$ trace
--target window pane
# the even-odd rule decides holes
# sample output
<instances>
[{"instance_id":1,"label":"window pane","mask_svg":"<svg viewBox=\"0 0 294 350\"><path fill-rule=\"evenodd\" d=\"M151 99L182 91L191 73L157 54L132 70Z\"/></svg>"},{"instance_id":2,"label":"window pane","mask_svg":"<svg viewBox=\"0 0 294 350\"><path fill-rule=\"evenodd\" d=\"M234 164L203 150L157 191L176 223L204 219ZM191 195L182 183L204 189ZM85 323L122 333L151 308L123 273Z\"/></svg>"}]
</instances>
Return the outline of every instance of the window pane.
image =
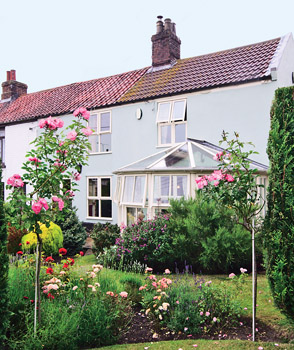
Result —
<instances>
[{"instance_id":1,"label":"window pane","mask_svg":"<svg viewBox=\"0 0 294 350\"><path fill-rule=\"evenodd\" d=\"M171 142L171 125L160 125L160 127L161 141L160 139L161 144L170 144Z\"/></svg>"},{"instance_id":2,"label":"window pane","mask_svg":"<svg viewBox=\"0 0 294 350\"><path fill-rule=\"evenodd\" d=\"M153 202L159 204L159 205L162 203L168 203L169 192L170 182L170 176L155 176L154 179L154 187Z\"/></svg>"},{"instance_id":3,"label":"window pane","mask_svg":"<svg viewBox=\"0 0 294 350\"><path fill-rule=\"evenodd\" d=\"M180 120L184 120L185 114L185 101L175 101L173 107L172 119L173 121Z\"/></svg>"},{"instance_id":4,"label":"window pane","mask_svg":"<svg viewBox=\"0 0 294 350\"><path fill-rule=\"evenodd\" d=\"M92 135L90 136L89 137L89 141L91 145L91 148L90 153L95 153L99 152L99 135Z\"/></svg>"},{"instance_id":5,"label":"window pane","mask_svg":"<svg viewBox=\"0 0 294 350\"><path fill-rule=\"evenodd\" d=\"M89 122L89 127L94 130L94 133L97 133L98 129L98 126L97 121L98 115L96 114L92 114L94 115L90 115Z\"/></svg>"},{"instance_id":6,"label":"window pane","mask_svg":"<svg viewBox=\"0 0 294 350\"><path fill-rule=\"evenodd\" d=\"M97 179L89 179L89 185L88 189L89 193L89 196L97 197L98 195L98 190Z\"/></svg>"},{"instance_id":7,"label":"window pane","mask_svg":"<svg viewBox=\"0 0 294 350\"><path fill-rule=\"evenodd\" d=\"M175 141L176 143L180 143L186 141L186 124L184 123L182 124L176 124L175 127Z\"/></svg>"},{"instance_id":8,"label":"window pane","mask_svg":"<svg viewBox=\"0 0 294 350\"><path fill-rule=\"evenodd\" d=\"M168 122L169 120L171 104L170 102L165 102L167 103L161 103L158 105L158 109L157 122Z\"/></svg>"},{"instance_id":9,"label":"window pane","mask_svg":"<svg viewBox=\"0 0 294 350\"><path fill-rule=\"evenodd\" d=\"M0 137L4 137L5 135L5 129L1 128L3 129L0 129Z\"/></svg>"},{"instance_id":10,"label":"window pane","mask_svg":"<svg viewBox=\"0 0 294 350\"><path fill-rule=\"evenodd\" d=\"M102 178L101 181L101 197L110 197L110 178Z\"/></svg>"},{"instance_id":11,"label":"window pane","mask_svg":"<svg viewBox=\"0 0 294 350\"><path fill-rule=\"evenodd\" d=\"M117 179L115 192L115 196L114 200L117 202L121 201L120 200L121 186L121 176L118 176Z\"/></svg>"},{"instance_id":12,"label":"window pane","mask_svg":"<svg viewBox=\"0 0 294 350\"><path fill-rule=\"evenodd\" d=\"M110 112L105 112L107 113L101 113L100 118L101 118L100 121L101 121L100 126L100 130L101 132L105 132L110 131Z\"/></svg>"},{"instance_id":13,"label":"window pane","mask_svg":"<svg viewBox=\"0 0 294 350\"><path fill-rule=\"evenodd\" d=\"M101 200L101 217L106 218L111 218L112 216L112 201L110 200Z\"/></svg>"},{"instance_id":14,"label":"window pane","mask_svg":"<svg viewBox=\"0 0 294 350\"><path fill-rule=\"evenodd\" d=\"M126 175L124 184L123 201L125 203L131 203L132 201L133 192L134 178L133 176L127 176Z\"/></svg>"},{"instance_id":15,"label":"window pane","mask_svg":"<svg viewBox=\"0 0 294 350\"><path fill-rule=\"evenodd\" d=\"M88 216L91 217L99 217L99 200L88 200Z\"/></svg>"},{"instance_id":16,"label":"window pane","mask_svg":"<svg viewBox=\"0 0 294 350\"><path fill-rule=\"evenodd\" d=\"M143 201L144 190L145 184L145 177L143 176L136 176L135 179L135 185L134 200L132 200L136 203L142 203Z\"/></svg>"},{"instance_id":17,"label":"window pane","mask_svg":"<svg viewBox=\"0 0 294 350\"><path fill-rule=\"evenodd\" d=\"M176 185L176 191L175 193L176 197L186 197L187 193L187 176L174 176L174 182Z\"/></svg>"},{"instance_id":18,"label":"window pane","mask_svg":"<svg viewBox=\"0 0 294 350\"><path fill-rule=\"evenodd\" d=\"M101 143L100 148L100 152L107 152L111 151L111 134L101 134L100 137Z\"/></svg>"},{"instance_id":19,"label":"window pane","mask_svg":"<svg viewBox=\"0 0 294 350\"><path fill-rule=\"evenodd\" d=\"M127 226L129 226L135 223L136 217L136 208L127 208Z\"/></svg>"}]
</instances>

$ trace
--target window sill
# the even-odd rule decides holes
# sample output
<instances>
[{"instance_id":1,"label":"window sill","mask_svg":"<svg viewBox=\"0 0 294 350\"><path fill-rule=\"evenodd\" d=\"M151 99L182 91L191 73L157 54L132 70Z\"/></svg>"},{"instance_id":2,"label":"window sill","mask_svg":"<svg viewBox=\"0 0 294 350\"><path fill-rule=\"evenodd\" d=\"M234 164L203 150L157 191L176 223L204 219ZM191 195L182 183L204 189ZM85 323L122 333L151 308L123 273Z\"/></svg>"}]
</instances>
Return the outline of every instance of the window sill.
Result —
<instances>
[{"instance_id":1,"label":"window sill","mask_svg":"<svg viewBox=\"0 0 294 350\"><path fill-rule=\"evenodd\" d=\"M95 155L99 155L112 154L112 151L108 152L101 152L89 153L89 156Z\"/></svg>"},{"instance_id":2,"label":"window sill","mask_svg":"<svg viewBox=\"0 0 294 350\"><path fill-rule=\"evenodd\" d=\"M112 221L113 220L112 216L111 218L97 217L86 217L87 220L99 220Z\"/></svg>"}]
</instances>

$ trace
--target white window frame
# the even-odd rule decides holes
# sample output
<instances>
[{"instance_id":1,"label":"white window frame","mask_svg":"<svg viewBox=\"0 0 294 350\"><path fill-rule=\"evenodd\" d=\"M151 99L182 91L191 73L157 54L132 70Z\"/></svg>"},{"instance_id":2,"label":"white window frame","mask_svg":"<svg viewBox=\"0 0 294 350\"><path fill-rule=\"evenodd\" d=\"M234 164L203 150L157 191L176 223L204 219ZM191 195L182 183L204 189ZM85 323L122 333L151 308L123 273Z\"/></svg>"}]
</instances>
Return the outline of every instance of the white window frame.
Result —
<instances>
[{"instance_id":1,"label":"white window frame","mask_svg":"<svg viewBox=\"0 0 294 350\"><path fill-rule=\"evenodd\" d=\"M181 197L187 198L189 197L190 189L190 175L188 174L172 173L174 174L154 174L152 180L152 191L151 206L154 207L158 207L162 208L162 209L170 206L169 201L171 199L178 199L183 198ZM154 202L155 180L155 177L157 176L162 177L162 176L167 177L168 175L170 179L169 182L169 194L167 197L168 202L163 204L160 197L160 201ZM177 196L175 195L171 196L171 177L173 177L174 176L186 176L186 197L184 196ZM176 184L174 183L173 185L175 190L176 188Z\"/></svg>"},{"instance_id":2,"label":"white window frame","mask_svg":"<svg viewBox=\"0 0 294 350\"><path fill-rule=\"evenodd\" d=\"M120 203L121 203L126 206L140 206L144 207L146 202L147 182L147 176L142 174L136 174L134 175L127 175L123 176L121 191ZM129 202L124 202L124 198L123 200L124 195L124 191L127 177L133 177L134 179L131 198L134 199L135 191L136 177L143 177L145 180L143 192L143 198L142 202L133 202L135 201Z\"/></svg>"},{"instance_id":3,"label":"white window frame","mask_svg":"<svg viewBox=\"0 0 294 350\"><path fill-rule=\"evenodd\" d=\"M108 154L112 152L112 142L111 145L111 149L108 151L101 151L101 135L105 134L109 134L112 136L112 111L110 110L103 110L99 111L91 112L91 114L90 119L92 115L97 115L97 132L93 132L91 136L95 136L95 135L99 138L98 151L99 152L95 152L90 149L89 152L90 155L95 154ZM101 115L107 113L109 113L110 117L110 127L108 131L101 131ZM88 126L90 126L89 123L88 121ZM111 143L112 141L112 137L111 138Z\"/></svg>"},{"instance_id":4,"label":"white window frame","mask_svg":"<svg viewBox=\"0 0 294 350\"><path fill-rule=\"evenodd\" d=\"M1 150L0 157L2 164L0 164L0 166L4 167L5 165L5 128L0 128L0 136Z\"/></svg>"},{"instance_id":5,"label":"white window frame","mask_svg":"<svg viewBox=\"0 0 294 350\"><path fill-rule=\"evenodd\" d=\"M112 177L110 176L88 176L87 179L87 210L87 219L97 219L108 220L112 220L113 210L112 189ZM101 214L101 201L104 200L110 200L111 202L111 217L102 217ZM99 202L99 214L96 218L96 216L90 216L89 213L89 206L88 201L90 200L98 200ZM110 179L110 196L103 196L102 198L101 189L101 180L104 179ZM89 193L89 180L91 179L97 179L97 196L90 196Z\"/></svg>"},{"instance_id":6,"label":"white window frame","mask_svg":"<svg viewBox=\"0 0 294 350\"><path fill-rule=\"evenodd\" d=\"M184 141L176 142L176 125L184 124L185 126L185 134L187 138L187 121L185 120L187 103L186 99L177 99L175 100L167 100L160 102L158 102L157 113L156 121L158 129L158 146L160 147L164 147L176 144L183 142ZM170 126L171 128L171 142L169 143L161 143L161 140L162 126ZM175 120L172 119L174 108L174 104L177 102L184 102L184 106L183 111L181 118L179 118ZM170 103L168 120L163 121L159 119L159 114L160 106L169 103L169 105Z\"/></svg>"}]
</instances>

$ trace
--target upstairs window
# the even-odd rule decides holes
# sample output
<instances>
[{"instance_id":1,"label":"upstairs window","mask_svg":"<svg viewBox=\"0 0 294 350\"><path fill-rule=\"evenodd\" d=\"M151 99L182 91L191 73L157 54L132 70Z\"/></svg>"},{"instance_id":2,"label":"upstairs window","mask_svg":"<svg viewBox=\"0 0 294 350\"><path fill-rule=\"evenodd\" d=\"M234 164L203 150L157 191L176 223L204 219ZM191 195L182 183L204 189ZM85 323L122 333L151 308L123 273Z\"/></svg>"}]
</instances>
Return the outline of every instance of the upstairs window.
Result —
<instances>
[{"instance_id":1,"label":"upstairs window","mask_svg":"<svg viewBox=\"0 0 294 350\"><path fill-rule=\"evenodd\" d=\"M4 128L0 128L0 159L2 163L2 165L0 162L0 165L4 166L5 162L5 130Z\"/></svg>"},{"instance_id":2,"label":"upstairs window","mask_svg":"<svg viewBox=\"0 0 294 350\"><path fill-rule=\"evenodd\" d=\"M168 101L159 103L158 104L157 118L158 130L158 146L168 146L173 144L180 143L186 141L186 100L181 100Z\"/></svg>"},{"instance_id":3,"label":"upstairs window","mask_svg":"<svg viewBox=\"0 0 294 350\"><path fill-rule=\"evenodd\" d=\"M90 153L106 153L111 151L111 111L102 111L104 112L99 112L91 114L89 120L89 127L93 130L93 134L89 136L89 140L91 147Z\"/></svg>"}]
</instances>

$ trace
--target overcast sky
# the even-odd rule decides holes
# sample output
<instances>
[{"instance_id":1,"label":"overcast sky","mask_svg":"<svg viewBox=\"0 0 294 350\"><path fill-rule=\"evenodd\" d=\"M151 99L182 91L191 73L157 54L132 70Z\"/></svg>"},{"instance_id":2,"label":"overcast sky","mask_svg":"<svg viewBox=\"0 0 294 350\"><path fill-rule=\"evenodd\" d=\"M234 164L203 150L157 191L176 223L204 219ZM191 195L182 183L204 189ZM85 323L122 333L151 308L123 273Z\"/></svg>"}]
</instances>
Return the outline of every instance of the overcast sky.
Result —
<instances>
[{"instance_id":1,"label":"overcast sky","mask_svg":"<svg viewBox=\"0 0 294 350\"><path fill-rule=\"evenodd\" d=\"M0 31L1 35L0 82L6 81L6 70L16 69L16 79L28 85L28 92L38 91L75 82L88 80L125 72L151 65L151 36L155 34L157 16L161 15L175 22L177 34L181 40L181 58L185 58L254 43L278 37L294 31L294 0L180 0L12 0L0 0Z\"/></svg>"}]
</instances>

